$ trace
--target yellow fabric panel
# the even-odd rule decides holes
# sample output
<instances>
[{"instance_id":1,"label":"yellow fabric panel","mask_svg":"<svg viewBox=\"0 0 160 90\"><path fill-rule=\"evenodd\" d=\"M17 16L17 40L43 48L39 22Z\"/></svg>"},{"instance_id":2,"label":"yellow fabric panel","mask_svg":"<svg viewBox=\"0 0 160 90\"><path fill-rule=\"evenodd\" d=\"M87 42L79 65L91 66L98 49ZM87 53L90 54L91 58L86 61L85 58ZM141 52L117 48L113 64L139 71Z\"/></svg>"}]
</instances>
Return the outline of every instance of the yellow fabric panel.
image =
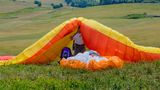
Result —
<instances>
[{"instance_id":1,"label":"yellow fabric panel","mask_svg":"<svg viewBox=\"0 0 160 90\"><path fill-rule=\"evenodd\" d=\"M59 59L61 52L62 49L67 46L67 48L69 43L70 45L73 44L69 42L71 42L71 35L72 37L75 32L72 32L72 33L68 35L62 39L58 41L49 48L49 50L48 50L43 54L42 55L46 57L44 60L38 57L36 57L40 59L38 60L39 59L35 59L38 61L33 61L34 63L43 61L43 63L47 63L56 60L54 59Z\"/></svg>"},{"instance_id":2,"label":"yellow fabric panel","mask_svg":"<svg viewBox=\"0 0 160 90\"><path fill-rule=\"evenodd\" d=\"M148 52L151 53L155 53L159 54L160 52L160 48L150 47L146 47L134 44L129 38L114 30L108 27L101 24L96 21L82 18L78 18L80 21L81 19L81 22L89 26L102 33L108 36L113 39L118 41L124 44L125 45L138 49L140 51Z\"/></svg>"}]
</instances>

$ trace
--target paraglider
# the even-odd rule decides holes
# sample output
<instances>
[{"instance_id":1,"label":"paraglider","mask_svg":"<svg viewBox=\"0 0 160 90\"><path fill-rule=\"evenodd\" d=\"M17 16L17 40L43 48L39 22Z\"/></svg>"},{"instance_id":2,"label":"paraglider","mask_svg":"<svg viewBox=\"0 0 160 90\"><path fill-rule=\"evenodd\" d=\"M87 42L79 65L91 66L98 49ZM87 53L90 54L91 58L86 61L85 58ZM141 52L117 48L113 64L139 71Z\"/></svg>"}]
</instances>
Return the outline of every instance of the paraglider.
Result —
<instances>
[{"instance_id":1,"label":"paraglider","mask_svg":"<svg viewBox=\"0 0 160 90\"><path fill-rule=\"evenodd\" d=\"M72 42L70 38L72 36L73 36L79 26L81 27L80 30L85 45L88 49L96 51L101 55L99 56L116 56L122 60L126 62L130 62L147 61L152 61L160 59L160 48L150 47L146 47L134 44L129 38L106 26L103 25L93 20L83 18L79 17L81 18L75 18L65 22L61 24L52 30L47 34L44 36L39 40L32 45L27 48L19 54L13 58L6 60L0 60L0 65L20 64L45 64L51 62L55 60L55 58L60 57L60 53L62 49L63 48L67 46L72 47L70 46Z\"/></svg>"}]
</instances>

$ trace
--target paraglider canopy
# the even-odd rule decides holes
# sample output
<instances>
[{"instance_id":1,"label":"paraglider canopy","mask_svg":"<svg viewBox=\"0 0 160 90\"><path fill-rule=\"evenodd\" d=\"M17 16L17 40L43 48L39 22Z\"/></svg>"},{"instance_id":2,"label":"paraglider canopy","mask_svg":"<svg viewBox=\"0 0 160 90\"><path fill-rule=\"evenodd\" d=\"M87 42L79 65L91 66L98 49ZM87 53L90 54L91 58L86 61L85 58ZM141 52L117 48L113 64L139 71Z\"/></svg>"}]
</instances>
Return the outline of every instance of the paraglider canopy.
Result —
<instances>
[{"instance_id":1,"label":"paraglider canopy","mask_svg":"<svg viewBox=\"0 0 160 90\"><path fill-rule=\"evenodd\" d=\"M82 37L87 48L97 51L101 56L117 56L121 58L122 60L134 62L143 60L147 61L151 61L155 60L160 59L160 50L159 48L149 47L140 46L133 43L130 39L114 30L97 22L93 20L87 19L81 17L79 18L75 18L65 22L61 24L52 30L47 34L44 36L39 40L16 56L16 57L7 61L2 60L1 62L0 60L0 65L6 65L19 63L26 64L41 64L48 63L54 60L55 60L55 58L59 57L61 51L63 47L70 46L72 42L70 38L76 31L79 26L80 26L80 31L82 35Z\"/></svg>"}]
</instances>

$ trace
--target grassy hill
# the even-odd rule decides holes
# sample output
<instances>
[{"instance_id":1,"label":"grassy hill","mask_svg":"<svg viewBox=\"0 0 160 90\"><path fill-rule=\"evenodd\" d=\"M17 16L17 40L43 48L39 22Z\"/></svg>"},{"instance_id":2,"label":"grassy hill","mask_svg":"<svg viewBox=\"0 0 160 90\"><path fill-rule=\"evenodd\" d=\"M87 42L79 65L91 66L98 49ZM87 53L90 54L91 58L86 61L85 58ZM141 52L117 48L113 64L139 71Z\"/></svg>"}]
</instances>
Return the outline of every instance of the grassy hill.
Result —
<instances>
[{"instance_id":1,"label":"grassy hill","mask_svg":"<svg viewBox=\"0 0 160 90\"><path fill-rule=\"evenodd\" d=\"M73 8L65 6L64 8L53 10L50 6L50 0L46 1L44 6L40 8L36 7L31 0L26 0L26 2L19 1L17 2L12 2L8 0L0 0L0 5L0 55L16 55L33 43L52 29L64 21L74 17L83 17L96 20L103 24L116 30L122 33L127 36L133 41L137 44L148 46L153 46L160 47L160 18L152 18L130 19L126 19L122 17L132 14L140 14L147 13L147 15L160 15L160 8L159 4L122 4L90 7L88 8ZM108 69L103 71L93 72L82 70L75 70L60 68L56 61L50 64L52 65L20 65L0 66L0 90L11 90L9 89L18 90L30 90L34 89L41 90L48 89L46 90L55 89L81 89L88 89L92 90L94 89L103 90L107 88L115 90L124 89L138 90L140 89L159 90L160 86L160 62L159 61L151 63L142 62L135 64L125 64L124 68L119 70L115 69Z\"/></svg>"}]
</instances>

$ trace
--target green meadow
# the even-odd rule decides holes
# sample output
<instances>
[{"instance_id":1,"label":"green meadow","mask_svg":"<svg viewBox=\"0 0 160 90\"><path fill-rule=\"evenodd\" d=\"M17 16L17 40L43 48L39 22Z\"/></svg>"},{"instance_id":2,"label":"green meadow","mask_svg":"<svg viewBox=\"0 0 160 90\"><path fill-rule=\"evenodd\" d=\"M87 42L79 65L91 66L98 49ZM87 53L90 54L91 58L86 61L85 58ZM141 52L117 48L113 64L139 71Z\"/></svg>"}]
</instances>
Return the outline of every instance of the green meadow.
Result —
<instances>
[{"instance_id":1,"label":"green meadow","mask_svg":"<svg viewBox=\"0 0 160 90\"><path fill-rule=\"evenodd\" d=\"M62 8L53 10L50 6L49 1L41 0L46 3L40 7L34 5L32 0L30 0L23 2L22 1L12 2L8 0L1 0L0 3L0 56L7 55L16 55L32 44L58 25L65 21L75 17L83 17L96 20L101 23L125 35L131 39L135 43L139 45L147 46L160 47L160 17L145 17L141 15L145 13L149 16L160 16L160 4L149 3L133 4L118 4L110 5L98 6L83 8L74 8L66 6ZM101 71L97 71L95 72L83 70L78 70L63 68L59 66L56 60L48 65L18 65L0 66L0 90L63 90L160 90L160 61L150 62L129 63L125 63L123 69L115 69L111 68ZM132 19L134 14L139 19ZM128 18L129 14L131 18Z\"/></svg>"}]
</instances>

